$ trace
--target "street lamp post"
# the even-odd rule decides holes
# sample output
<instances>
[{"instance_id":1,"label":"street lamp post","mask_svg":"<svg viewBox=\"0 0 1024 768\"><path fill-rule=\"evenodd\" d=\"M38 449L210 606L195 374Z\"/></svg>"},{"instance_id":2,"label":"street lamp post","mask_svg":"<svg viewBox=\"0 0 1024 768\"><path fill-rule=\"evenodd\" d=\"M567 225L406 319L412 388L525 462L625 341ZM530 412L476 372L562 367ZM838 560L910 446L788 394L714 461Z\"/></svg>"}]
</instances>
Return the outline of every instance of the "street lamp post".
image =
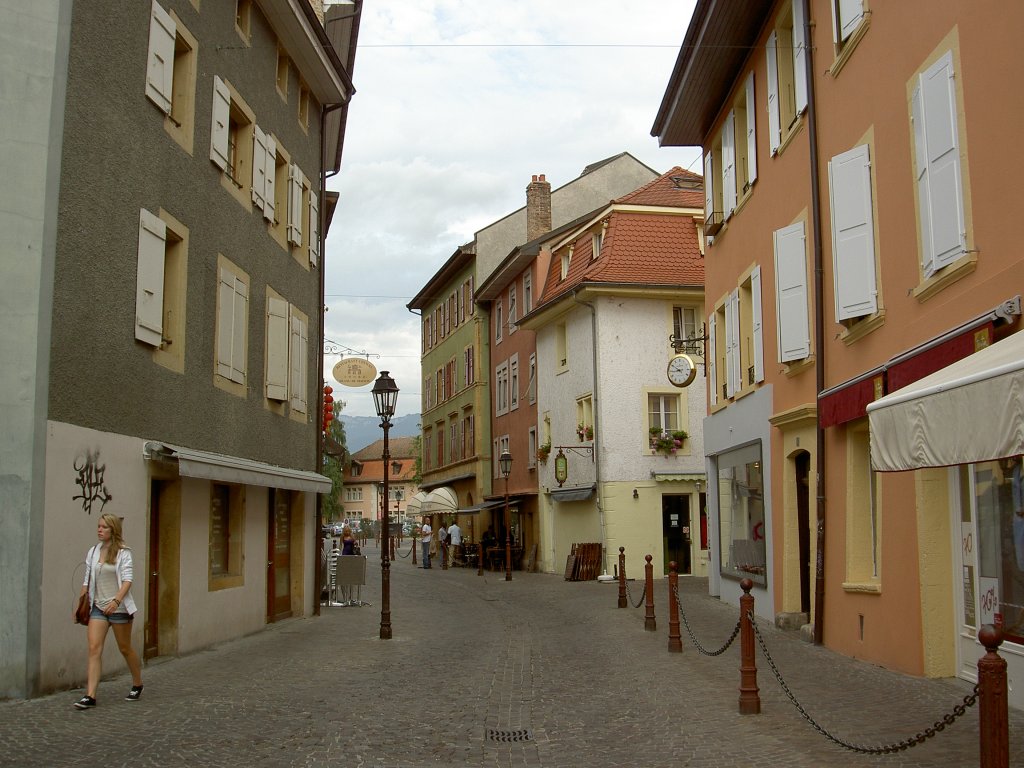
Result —
<instances>
[{"instance_id":1,"label":"street lamp post","mask_svg":"<svg viewBox=\"0 0 1024 768\"><path fill-rule=\"evenodd\" d=\"M376 411L381 420L384 438L383 443L383 502L381 506L381 558L382 580L381 617L379 635L380 639L392 639L392 632L390 614L390 563L388 546L390 535L388 522L389 512L387 501L389 456L388 439L388 432L391 426L391 417L394 416L398 393L398 387L387 371L382 371L374 384L372 391Z\"/></svg>"},{"instance_id":2,"label":"street lamp post","mask_svg":"<svg viewBox=\"0 0 1024 768\"><path fill-rule=\"evenodd\" d=\"M511 571L511 538L509 514L508 479L511 471L512 461L512 456L507 450L500 454L499 463L501 472L504 478L505 491L504 504L504 517L506 533L505 552L505 580L510 582L512 578Z\"/></svg>"}]
</instances>

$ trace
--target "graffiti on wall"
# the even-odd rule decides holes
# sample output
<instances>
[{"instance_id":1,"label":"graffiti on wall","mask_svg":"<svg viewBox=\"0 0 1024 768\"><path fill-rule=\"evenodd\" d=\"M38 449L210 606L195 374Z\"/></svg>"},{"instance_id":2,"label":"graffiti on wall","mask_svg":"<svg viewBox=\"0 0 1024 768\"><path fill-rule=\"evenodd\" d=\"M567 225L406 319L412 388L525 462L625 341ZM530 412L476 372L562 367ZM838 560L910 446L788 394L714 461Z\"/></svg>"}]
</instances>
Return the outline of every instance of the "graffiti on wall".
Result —
<instances>
[{"instance_id":1,"label":"graffiti on wall","mask_svg":"<svg viewBox=\"0 0 1024 768\"><path fill-rule=\"evenodd\" d=\"M81 501L83 510L88 514L92 513L94 504L99 503L98 512L102 512L104 505L113 498L105 484L105 464L99 463L99 449L95 451L88 451L74 460L73 466L76 474L75 483L79 487L79 492L73 496L72 500Z\"/></svg>"}]
</instances>

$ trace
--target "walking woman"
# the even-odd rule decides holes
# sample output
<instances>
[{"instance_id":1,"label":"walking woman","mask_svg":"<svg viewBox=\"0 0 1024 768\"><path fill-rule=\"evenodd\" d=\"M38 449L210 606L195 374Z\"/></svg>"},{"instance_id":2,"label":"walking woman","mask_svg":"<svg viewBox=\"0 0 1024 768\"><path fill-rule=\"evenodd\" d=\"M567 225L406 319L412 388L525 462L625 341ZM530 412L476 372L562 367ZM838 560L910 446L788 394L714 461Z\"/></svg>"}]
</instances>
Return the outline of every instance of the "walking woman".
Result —
<instances>
[{"instance_id":1,"label":"walking woman","mask_svg":"<svg viewBox=\"0 0 1024 768\"><path fill-rule=\"evenodd\" d=\"M136 606L131 594L133 575L132 553L123 541L121 519L111 514L103 514L98 521L97 532L98 542L86 554L86 572L81 594L88 594L91 610L87 629L88 641L88 669L86 695L74 704L79 710L96 707L96 694L102 671L102 654L108 631L112 626L115 639L131 673L133 685L125 698L129 701L138 701L143 689L140 660L131 643L132 624Z\"/></svg>"}]
</instances>

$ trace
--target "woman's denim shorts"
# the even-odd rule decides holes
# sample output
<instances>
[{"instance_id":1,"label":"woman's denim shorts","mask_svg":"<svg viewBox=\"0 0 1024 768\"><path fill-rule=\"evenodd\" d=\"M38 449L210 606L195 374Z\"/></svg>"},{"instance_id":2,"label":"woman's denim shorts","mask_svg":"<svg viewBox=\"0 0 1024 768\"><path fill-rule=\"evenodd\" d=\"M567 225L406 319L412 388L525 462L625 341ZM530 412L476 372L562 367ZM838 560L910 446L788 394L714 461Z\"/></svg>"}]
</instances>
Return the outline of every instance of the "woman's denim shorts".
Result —
<instances>
[{"instance_id":1,"label":"woman's denim shorts","mask_svg":"<svg viewBox=\"0 0 1024 768\"><path fill-rule=\"evenodd\" d=\"M98 606L94 604L90 613L90 619L99 619L108 621L111 624L127 624L131 623L133 619L133 615L121 612L116 612L110 615L105 614Z\"/></svg>"}]
</instances>

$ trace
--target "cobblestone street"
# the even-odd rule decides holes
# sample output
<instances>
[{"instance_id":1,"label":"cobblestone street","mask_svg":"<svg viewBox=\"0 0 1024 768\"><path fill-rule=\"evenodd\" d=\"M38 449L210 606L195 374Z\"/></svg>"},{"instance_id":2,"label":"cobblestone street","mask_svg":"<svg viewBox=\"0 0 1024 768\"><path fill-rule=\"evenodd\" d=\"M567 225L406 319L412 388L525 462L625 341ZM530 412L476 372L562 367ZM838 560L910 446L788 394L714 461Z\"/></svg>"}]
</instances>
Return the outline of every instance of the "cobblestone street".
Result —
<instances>
[{"instance_id":1,"label":"cobblestone street","mask_svg":"<svg viewBox=\"0 0 1024 768\"><path fill-rule=\"evenodd\" d=\"M34 700L0 703L0 764L7 766L488 766L978 766L978 708L925 744L895 755L867 756L840 749L814 730L790 704L758 652L762 715L738 715L739 642L715 659L698 654L683 629L683 654L667 653L666 580L655 584L658 631L644 632L644 608L616 609L616 585L565 582L560 575L514 573L508 584L500 573L434 567L428 575L401 557L392 566L392 641L378 640L380 563L371 543L363 607L325 607L320 618L285 621L255 635L182 658L158 661L145 667L145 690L138 704L122 700L131 682L123 673L101 683L96 710L78 712L72 705L82 691L67 691ZM825 729L858 744L876 745L908 738L940 719L971 690L966 681L913 679L837 655L759 622L765 641L793 692ZM738 610L707 596L705 579L681 580L680 591L691 627L706 648L718 648L736 625ZM1011 756L1024 754L1024 713L1010 710ZM639 599L642 582L633 582L632 594Z\"/></svg>"}]
</instances>

